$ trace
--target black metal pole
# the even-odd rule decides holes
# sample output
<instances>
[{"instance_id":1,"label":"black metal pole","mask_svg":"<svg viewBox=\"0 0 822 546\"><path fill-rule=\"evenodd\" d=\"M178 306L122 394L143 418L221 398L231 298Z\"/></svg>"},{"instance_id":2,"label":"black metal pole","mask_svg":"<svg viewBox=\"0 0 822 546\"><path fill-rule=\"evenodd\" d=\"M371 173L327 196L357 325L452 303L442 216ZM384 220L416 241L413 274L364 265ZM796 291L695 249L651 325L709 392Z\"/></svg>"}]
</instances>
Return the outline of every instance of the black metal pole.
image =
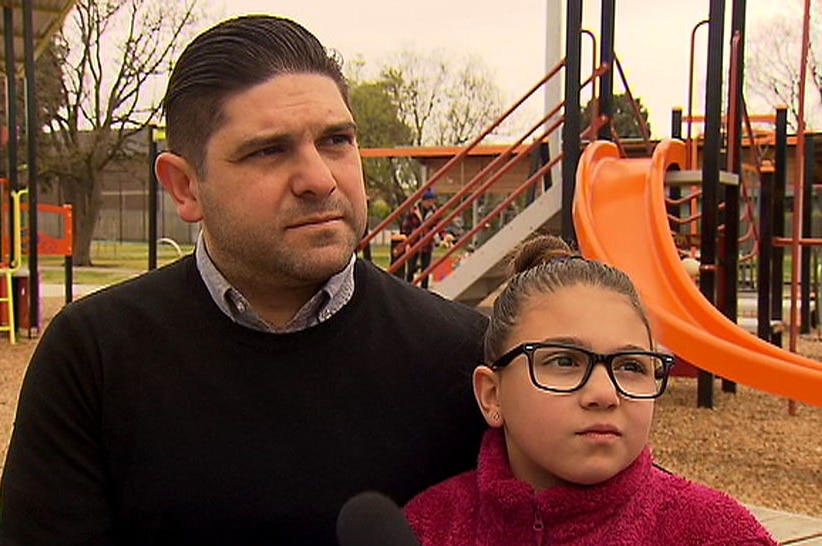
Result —
<instances>
[{"instance_id":1,"label":"black metal pole","mask_svg":"<svg viewBox=\"0 0 822 546\"><path fill-rule=\"evenodd\" d=\"M815 144L813 135L805 134L805 161L803 193L804 193L803 202L802 238L810 238L812 234L813 188L815 180L814 172L815 168ZM810 299L811 293L811 246L802 244L801 251L801 269L800 273L801 295L800 324L800 333L805 334L810 333L811 327L810 315L811 307Z\"/></svg>"},{"instance_id":2,"label":"black metal pole","mask_svg":"<svg viewBox=\"0 0 822 546\"><path fill-rule=\"evenodd\" d=\"M785 196L787 184L787 163L788 153L787 130L787 110L784 106L777 109L774 160L773 215L773 234L774 238L785 237ZM783 317L784 281L784 246L774 246L772 255L771 302L771 314L772 320L782 321ZM781 346L782 340L781 332L773 332L771 336L772 342Z\"/></svg>"},{"instance_id":3,"label":"black metal pole","mask_svg":"<svg viewBox=\"0 0 822 546\"><path fill-rule=\"evenodd\" d=\"M682 133L683 112L682 108L676 108L672 110L671 121L671 137L674 139L682 139ZM671 185L669 191L669 197L673 200L677 200L681 198L681 187L677 185ZM668 212L676 218L681 218L681 205L672 205L668 205ZM672 232L677 233L681 232L682 225L672 220L669 222Z\"/></svg>"},{"instance_id":4,"label":"black metal pole","mask_svg":"<svg viewBox=\"0 0 822 546\"><path fill-rule=\"evenodd\" d=\"M581 141L580 136L581 126L580 103L581 47L582 15L582 0L567 0L566 15L567 19L566 34L565 100L565 117L562 132L563 161L562 166L562 206L561 227L563 240L576 247L576 236L574 227L572 210L576 175L580 154Z\"/></svg>"},{"instance_id":5,"label":"black metal pole","mask_svg":"<svg viewBox=\"0 0 822 546\"><path fill-rule=\"evenodd\" d=\"M17 151L17 140L18 136L17 129L17 75L15 55L14 38L13 9L9 7L3 7L4 25L5 64L6 82L6 116L8 131L8 140L7 147L8 159L7 163L9 187L10 192L15 192L19 190ZM15 213L12 207L9 207L7 222L10 234L14 234ZM16 259L14 245L10 243L9 254L10 262ZM2 252L2 238L0 238L0 252ZM2 218L2 211L0 211L0 218Z\"/></svg>"},{"instance_id":6,"label":"black metal pole","mask_svg":"<svg viewBox=\"0 0 822 546\"><path fill-rule=\"evenodd\" d=\"M733 135L733 139L727 143L729 154L728 170L739 175L739 185L724 185L725 216L724 245L724 254L721 258L724 264L722 311L732 322L736 322L738 315L738 294L740 194L740 187L742 183L742 161L741 157L742 147L744 67L745 42L746 0L733 0L732 15L732 44L737 43L736 65L729 68L729 81L734 83L733 88L729 88L728 99L728 118L727 123L729 135ZM722 378L722 392L736 393L737 389L735 382Z\"/></svg>"},{"instance_id":7,"label":"black metal pole","mask_svg":"<svg viewBox=\"0 0 822 546\"><path fill-rule=\"evenodd\" d=\"M38 187L37 138L39 131L39 125L37 113L36 81L35 74L33 14L32 0L23 0L23 23L26 90L26 121L29 203L29 298L29 337L33 327L39 334L40 316L39 302L40 296L37 241L38 227Z\"/></svg>"},{"instance_id":8,"label":"black metal pole","mask_svg":"<svg viewBox=\"0 0 822 546\"><path fill-rule=\"evenodd\" d=\"M614 71L615 19L615 0L601 0L601 32L600 63L609 65L610 69L605 72L600 79L599 108L599 114L607 117L608 123L598 129L598 139L608 140L612 139L611 129L613 125L614 103L613 97Z\"/></svg>"},{"instance_id":9,"label":"black metal pole","mask_svg":"<svg viewBox=\"0 0 822 546\"><path fill-rule=\"evenodd\" d=\"M156 269L157 265L157 242L158 190L159 186L154 166L158 153L157 143L155 139L155 125L148 125L148 131L149 179L148 190L148 270Z\"/></svg>"},{"instance_id":10,"label":"black metal pole","mask_svg":"<svg viewBox=\"0 0 822 546\"><path fill-rule=\"evenodd\" d=\"M773 253L773 202L775 177L772 168L762 173L760 188L759 211L759 243L757 281L757 336L764 340L771 341L772 332L770 324L771 318L771 296Z\"/></svg>"},{"instance_id":11,"label":"black metal pole","mask_svg":"<svg viewBox=\"0 0 822 546\"><path fill-rule=\"evenodd\" d=\"M703 190L700 255L701 259L701 267L699 282L701 292L711 303L715 302L717 244L716 240L718 219L718 198L721 144L721 118L723 39L725 4L724 0L710 0L708 50L708 61L706 85L706 114L702 172ZM698 377L698 407L713 408L713 374L700 370Z\"/></svg>"}]
</instances>

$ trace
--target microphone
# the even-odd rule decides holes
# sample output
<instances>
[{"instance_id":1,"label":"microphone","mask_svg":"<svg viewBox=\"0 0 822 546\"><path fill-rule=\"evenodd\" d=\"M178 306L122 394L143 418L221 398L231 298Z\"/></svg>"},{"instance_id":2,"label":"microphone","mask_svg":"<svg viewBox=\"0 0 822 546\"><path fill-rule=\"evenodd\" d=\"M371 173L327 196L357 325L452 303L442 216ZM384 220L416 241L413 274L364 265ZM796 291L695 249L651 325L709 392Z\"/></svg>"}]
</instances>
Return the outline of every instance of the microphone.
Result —
<instances>
[{"instance_id":1,"label":"microphone","mask_svg":"<svg viewBox=\"0 0 822 546\"><path fill-rule=\"evenodd\" d=\"M419 542L399 507L389 498L379 492L363 492L351 498L345 502L338 515L336 527L337 536L340 546L420 546Z\"/></svg>"}]
</instances>

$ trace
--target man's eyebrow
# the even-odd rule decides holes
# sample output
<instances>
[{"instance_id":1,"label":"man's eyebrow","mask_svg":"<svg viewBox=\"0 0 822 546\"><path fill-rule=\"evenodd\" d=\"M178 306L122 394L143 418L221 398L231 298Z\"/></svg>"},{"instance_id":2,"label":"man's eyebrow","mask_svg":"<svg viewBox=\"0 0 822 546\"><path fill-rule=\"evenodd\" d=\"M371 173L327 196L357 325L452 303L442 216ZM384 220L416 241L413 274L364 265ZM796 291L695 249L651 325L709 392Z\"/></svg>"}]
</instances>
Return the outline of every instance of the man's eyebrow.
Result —
<instances>
[{"instance_id":1,"label":"man's eyebrow","mask_svg":"<svg viewBox=\"0 0 822 546\"><path fill-rule=\"evenodd\" d=\"M270 147L280 147L292 145L294 138L289 134L283 133L281 134L272 134L259 136L250 138L242 142L236 147L231 155L232 161L239 161L247 155L259 150ZM342 133L351 132L356 133L358 129L357 124L352 121L329 124L321 133L324 136Z\"/></svg>"},{"instance_id":2,"label":"man's eyebrow","mask_svg":"<svg viewBox=\"0 0 822 546\"><path fill-rule=\"evenodd\" d=\"M344 132L352 132L356 133L358 129L357 124L352 121L347 121L339 123L331 124L322 131L322 134L326 135L339 133Z\"/></svg>"},{"instance_id":3,"label":"man's eyebrow","mask_svg":"<svg viewBox=\"0 0 822 546\"><path fill-rule=\"evenodd\" d=\"M288 134L283 133L279 134L272 134L253 137L243 141L232 151L231 158L232 161L237 161L254 152L265 148L286 146L293 142L293 138Z\"/></svg>"}]
</instances>

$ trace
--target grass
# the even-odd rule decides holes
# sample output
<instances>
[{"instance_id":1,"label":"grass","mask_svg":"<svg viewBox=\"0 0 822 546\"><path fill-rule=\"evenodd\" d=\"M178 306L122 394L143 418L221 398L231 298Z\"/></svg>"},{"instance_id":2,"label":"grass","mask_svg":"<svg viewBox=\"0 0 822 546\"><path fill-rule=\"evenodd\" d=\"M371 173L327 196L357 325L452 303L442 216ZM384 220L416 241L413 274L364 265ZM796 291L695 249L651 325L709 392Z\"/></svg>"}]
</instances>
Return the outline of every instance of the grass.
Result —
<instances>
[{"instance_id":1,"label":"grass","mask_svg":"<svg viewBox=\"0 0 822 546\"><path fill-rule=\"evenodd\" d=\"M85 267L73 266L73 284L82 284L103 286L117 283L148 271L148 243L136 242L94 241L91 250L91 258L94 265ZM52 284L64 284L65 280L64 258L60 256L40 256L38 268L41 274L42 282ZM385 269L390 265L390 247L386 245L371 245L372 262ZM160 245L157 250L159 267L179 258L177 250L168 245ZM181 245L183 255L193 252L193 245ZM436 248L434 254L434 259L445 253L444 249Z\"/></svg>"},{"instance_id":2,"label":"grass","mask_svg":"<svg viewBox=\"0 0 822 546\"><path fill-rule=\"evenodd\" d=\"M135 276L148 270L148 243L107 241L95 241L92 245L91 252L92 266L84 267L74 266L73 271L73 280L74 284L107 285L114 284ZM43 256L38 260L43 283L63 284L65 280L65 269L63 256ZM165 265L179 258L176 249L167 245L159 245L157 249L157 266ZM193 245L185 245L181 247L183 255L193 252Z\"/></svg>"},{"instance_id":3,"label":"grass","mask_svg":"<svg viewBox=\"0 0 822 546\"><path fill-rule=\"evenodd\" d=\"M85 267L74 266L73 279L74 284L108 285L123 281L148 270L148 243L107 241L96 241L92 243L91 254L93 266ZM62 256L43 256L38 260L43 283L63 284L65 279L64 260ZM373 262L383 268L388 268L390 260L390 249L388 245L372 245L371 254ZM175 249L167 245L160 245L157 250L158 254L158 266L166 264L179 258ZM181 249L184 255L194 251L193 245L183 245Z\"/></svg>"}]
</instances>

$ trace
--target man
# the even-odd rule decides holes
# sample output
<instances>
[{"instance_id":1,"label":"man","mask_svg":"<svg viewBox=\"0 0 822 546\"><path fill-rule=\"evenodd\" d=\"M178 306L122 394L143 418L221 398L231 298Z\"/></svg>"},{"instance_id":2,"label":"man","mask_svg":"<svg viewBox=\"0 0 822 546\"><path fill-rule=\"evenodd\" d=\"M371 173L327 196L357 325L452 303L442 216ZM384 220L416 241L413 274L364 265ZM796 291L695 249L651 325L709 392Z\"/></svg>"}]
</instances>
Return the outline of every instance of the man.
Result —
<instances>
[{"instance_id":1,"label":"man","mask_svg":"<svg viewBox=\"0 0 822 546\"><path fill-rule=\"evenodd\" d=\"M408 246L412 245L423 236L414 233L436 210L436 192L429 188L424 192L420 202L409 211L404 218L401 227L401 233L408 238ZM416 252L409 257L406 266L406 280L411 283L418 273L427 269L431 262L435 239L431 238ZM421 281L421 286L427 289L429 285L429 279L430 275L426 275Z\"/></svg>"},{"instance_id":2,"label":"man","mask_svg":"<svg viewBox=\"0 0 822 546\"><path fill-rule=\"evenodd\" d=\"M486 322L477 313L404 283L353 255L366 219L365 195L354 121L339 64L307 30L290 20L250 15L224 22L198 36L183 52L172 73L165 98L169 151L158 158L155 170L185 221L201 222L202 230L195 254L159 270L88 297L67 307L48 327L32 359L23 386L2 483L0 541L4 546L145 544L334 544L334 520L346 499L364 490L379 490L401 504L422 489L474 464L482 427L469 390L469 371L481 358L480 338Z\"/></svg>"}]
</instances>

